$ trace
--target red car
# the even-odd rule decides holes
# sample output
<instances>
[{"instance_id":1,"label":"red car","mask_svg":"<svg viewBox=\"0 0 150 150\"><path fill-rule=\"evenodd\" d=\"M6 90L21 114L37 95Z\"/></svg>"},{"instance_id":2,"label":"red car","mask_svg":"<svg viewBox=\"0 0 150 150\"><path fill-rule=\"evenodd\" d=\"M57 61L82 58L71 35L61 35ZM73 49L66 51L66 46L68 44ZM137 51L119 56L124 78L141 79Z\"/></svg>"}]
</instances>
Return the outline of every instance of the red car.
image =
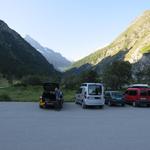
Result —
<instances>
[{"instance_id":1,"label":"red car","mask_svg":"<svg viewBox=\"0 0 150 150\"><path fill-rule=\"evenodd\" d=\"M148 106L149 108L150 104L150 88L145 88L141 87L137 88L133 87L134 88L128 88L125 93L124 98L125 102L129 104L132 104L134 107L144 105L144 106Z\"/></svg>"}]
</instances>

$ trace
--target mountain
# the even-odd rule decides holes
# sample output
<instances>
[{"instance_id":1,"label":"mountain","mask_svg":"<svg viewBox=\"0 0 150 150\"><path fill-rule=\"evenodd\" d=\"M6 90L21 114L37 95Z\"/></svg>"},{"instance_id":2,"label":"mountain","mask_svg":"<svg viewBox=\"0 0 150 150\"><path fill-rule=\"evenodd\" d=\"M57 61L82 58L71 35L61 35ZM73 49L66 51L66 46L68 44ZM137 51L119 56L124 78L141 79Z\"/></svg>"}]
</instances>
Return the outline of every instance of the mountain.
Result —
<instances>
[{"instance_id":1,"label":"mountain","mask_svg":"<svg viewBox=\"0 0 150 150\"><path fill-rule=\"evenodd\" d=\"M28 35L24 38L29 44L30 44L45 57L50 64L54 64L53 65L57 70L64 71L64 69L65 69L71 65L71 62L64 57L59 53L55 52L52 50L46 47L44 47L41 45L36 41Z\"/></svg>"},{"instance_id":2,"label":"mountain","mask_svg":"<svg viewBox=\"0 0 150 150\"><path fill-rule=\"evenodd\" d=\"M147 10L133 22L131 23L129 27L110 44L104 48L100 49L86 57L76 62L72 65L72 68L80 69L80 67L86 64L90 64L92 68L96 70L97 72L101 73L105 67L106 68L109 65L114 61L119 60L129 61L133 66L133 73L136 72L144 70L146 67L150 67L150 10Z\"/></svg>"},{"instance_id":3,"label":"mountain","mask_svg":"<svg viewBox=\"0 0 150 150\"><path fill-rule=\"evenodd\" d=\"M0 73L4 75L5 76L11 76L19 78L26 75L51 75L56 76L54 75L59 73L54 69L53 65L49 64L45 58L36 50L29 44L15 31L10 28L9 28L7 24L1 20L0 21Z\"/></svg>"}]
</instances>

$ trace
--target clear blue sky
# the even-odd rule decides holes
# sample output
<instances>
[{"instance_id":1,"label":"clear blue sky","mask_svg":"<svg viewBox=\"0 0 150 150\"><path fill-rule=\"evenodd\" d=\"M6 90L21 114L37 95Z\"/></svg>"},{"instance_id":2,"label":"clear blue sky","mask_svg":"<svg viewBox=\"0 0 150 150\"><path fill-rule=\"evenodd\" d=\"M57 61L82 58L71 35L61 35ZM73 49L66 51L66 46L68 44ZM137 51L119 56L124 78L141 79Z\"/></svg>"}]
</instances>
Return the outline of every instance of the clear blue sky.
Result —
<instances>
[{"instance_id":1,"label":"clear blue sky","mask_svg":"<svg viewBox=\"0 0 150 150\"><path fill-rule=\"evenodd\" d=\"M19 33L23 36L27 34L32 37L43 45L61 53L66 57L71 60L76 60L81 58L95 51L97 48L102 47L111 42L123 31L126 29L126 28L135 18L143 13L143 11L150 9L150 0L0 0L0 19L4 20L8 25Z\"/></svg>"}]
</instances>

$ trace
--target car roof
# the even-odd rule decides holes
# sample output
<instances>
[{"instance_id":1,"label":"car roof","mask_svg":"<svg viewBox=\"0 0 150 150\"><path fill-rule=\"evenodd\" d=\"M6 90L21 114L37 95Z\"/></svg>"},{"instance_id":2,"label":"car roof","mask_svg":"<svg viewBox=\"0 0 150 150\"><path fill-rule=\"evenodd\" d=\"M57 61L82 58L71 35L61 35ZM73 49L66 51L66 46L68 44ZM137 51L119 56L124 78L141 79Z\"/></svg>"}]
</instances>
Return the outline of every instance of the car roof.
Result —
<instances>
[{"instance_id":1,"label":"car roof","mask_svg":"<svg viewBox=\"0 0 150 150\"><path fill-rule=\"evenodd\" d=\"M101 83L96 83L92 82L94 83L83 83L80 85L85 85L83 84L88 85L94 85L92 84L100 85L104 85Z\"/></svg>"},{"instance_id":2,"label":"car roof","mask_svg":"<svg viewBox=\"0 0 150 150\"><path fill-rule=\"evenodd\" d=\"M107 92L122 92L120 91L104 91Z\"/></svg>"},{"instance_id":3,"label":"car roof","mask_svg":"<svg viewBox=\"0 0 150 150\"><path fill-rule=\"evenodd\" d=\"M149 88L149 85L147 84L133 84L128 87L130 88Z\"/></svg>"},{"instance_id":4,"label":"car roof","mask_svg":"<svg viewBox=\"0 0 150 150\"><path fill-rule=\"evenodd\" d=\"M143 88L145 87L137 88L131 88L133 87L126 89L128 90L149 90L150 88Z\"/></svg>"},{"instance_id":5,"label":"car roof","mask_svg":"<svg viewBox=\"0 0 150 150\"><path fill-rule=\"evenodd\" d=\"M105 91L105 93L116 93L114 92L119 93L124 93L121 91Z\"/></svg>"}]
</instances>

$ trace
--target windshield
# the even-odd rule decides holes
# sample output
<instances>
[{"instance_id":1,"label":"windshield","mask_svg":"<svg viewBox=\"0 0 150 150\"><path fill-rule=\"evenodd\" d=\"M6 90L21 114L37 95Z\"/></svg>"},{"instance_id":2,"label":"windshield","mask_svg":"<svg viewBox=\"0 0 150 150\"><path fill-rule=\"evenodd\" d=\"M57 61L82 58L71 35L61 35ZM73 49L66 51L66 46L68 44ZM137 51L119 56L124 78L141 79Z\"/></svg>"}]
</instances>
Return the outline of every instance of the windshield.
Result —
<instances>
[{"instance_id":1,"label":"windshield","mask_svg":"<svg viewBox=\"0 0 150 150\"><path fill-rule=\"evenodd\" d=\"M112 97L122 98L123 96L124 95L120 92L112 92Z\"/></svg>"},{"instance_id":2,"label":"windshield","mask_svg":"<svg viewBox=\"0 0 150 150\"><path fill-rule=\"evenodd\" d=\"M140 91L140 96L147 96L148 94L149 93L145 90L141 90L143 91Z\"/></svg>"},{"instance_id":3,"label":"windshield","mask_svg":"<svg viewBox=\"0 0 150 150\"><path fill-rule=\"evenodd\" d=\"M89 85L88 88L88 94L91 95L101 95L102 91L102 86L100 85Z\"/></svg>"},{"instance_id":4,"label":"windshield","mask_svg":"<svg viewBox=\"0 0 150 150\"><path fill-rule=\"evenodd\" d=\"M129 90L128 93L129 96L136 96L138 94L136 90Z\"/></svg>"}]
</instances>

